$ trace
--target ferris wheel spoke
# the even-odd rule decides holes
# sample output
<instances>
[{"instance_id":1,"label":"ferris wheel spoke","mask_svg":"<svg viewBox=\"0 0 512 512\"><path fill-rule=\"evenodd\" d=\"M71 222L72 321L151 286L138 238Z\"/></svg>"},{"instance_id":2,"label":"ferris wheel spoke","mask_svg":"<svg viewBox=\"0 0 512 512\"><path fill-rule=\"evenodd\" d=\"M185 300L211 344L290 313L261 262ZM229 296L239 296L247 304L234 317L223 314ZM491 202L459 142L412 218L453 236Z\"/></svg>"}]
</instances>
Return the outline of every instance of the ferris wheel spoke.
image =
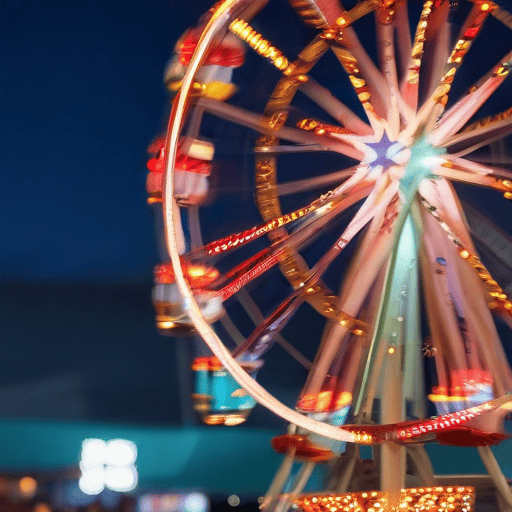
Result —
<instances>
[{"instance_id":1,"label":"ferris wheel spoke","mask_svg":"<svg viewBox=\"0 0 512 512\"><path fill-rule=\"evenodd\" d=\"M456 155L448 154L444 154L443 158L451 162L456 166L462 169L466 169L469 171L477 173L484 174L508 177L512 177L512 171L507 170L496 166L491 166L483 164L479 161L474 161L467 158L463 158Z\"/></svg>"},{"instance_id":2,"label":"ferris wheel spoke","mask_svg":"<svg viewBox=\"0 0 512 512\"><path fill-rule=\"evenodd\" d=\"M265 319L260 309L247 291L243 289L237 294L238 300L255 325L257 325ZM277 334L275 339L278 344L290 355L305 368L309 370L313 364L307 358L290 343L280 334Z\"/></svg>"},{"instance_id":3,"label":"ferris wheel spoke","mask_svg":"<svg viewBox=\"0 0 512 512\"><path fill-rule=\"evenodd\" d=\"M441 178L434 180L425 180L421 185L419 192L421 197L433 207L442 210L442 217L448 224L455 237L473 252L475 252L474 245L466 227L463 211L454 188L447 179Z\"/></svg>"},{"instance_id":4,"label":"ferris wheel spoke","mask_svg":"<svg viewBox=\"0 0 512 512\"><path fill-rule=\"evenodd\" d=\"M271 347L275 333L280 332L303 302L307 300L307 295L316 292L315 286L323 274L346 246L372 219L381 209L386 209L392 197L396 194L397 188L391 185L386 189L386 193L377 201L375 189L370 195L353 219L336 242L320 259L310 271L307 276L297 289L274 310L258 327L251 335L243 347L238 347L233 355L253 359L258 358ZM353 325L351 331L361 331L360 324L352 317L339 310L334 317L339 318L342 325Z\"/></svg>"},{"instance_id":5,"label":"ferris wheel spoke","mask_svg":"<svg viewBox=\"0 0 512 512\"><path fill-rule=\"evenodd\" d=\"M478 276L483 284L486 291L492 299L493 307L501 309L512 317L512 302L499 285L492 277L489 271L483 264L472 248L467 246L459 239L457 235L451 227L441 215L442 210L431 204L425 197L421 197L421 201L430 215L436 219L441 227L447 234L449 238L455 245L461 258L466 261L471 266Z\"/></svg>"},{"instance_id":6,"label":"ferris wheel spoke","mask_svg":"<svg viewBox=\"0 0 512 512\"><path fill-rule=\"evenodd\" d=\"M490 130L481 137L470 138L451 145L450 149L455 152L452 154L457 157L464 157L483 147L487 146L512 134L512 122L503 122L500 127L495 127L495 129Z\"/></svg>"},{"instance_id":7,"label":"ferris wheel spoke","mask_svg":"<svg viewBox=\"0 0 512 512\"><path fill-rule=\"evenodd\" d=\"M318 105L327 113L335 119L346 128L359 135L371 135L373 132L372 127L365 122L348 107L335 97L330 90L324 87L310 77L308 81L299 86L299 90Z\"/></svg>"},{"instance_id":8,"label":"ferris wheel spoke","mask_svg":"<svg viewBox=\"0 0 512 512\"><path fill-rule=\"evenodd\" d=\"M285 126L281 127L276 130L271 129L262 122L261 116L238 107L233 106L219 101L208 98L201 98L197 100L197 105L204 107L205 111L220 118L254 130L262 134L274 136L288 141L300 144L313 145L321 145L325 150L340 153L356 160L361 160L362 154L350 145L337 140L327 139L309 133L299 129Z\"/></svg>"},{"instance_id":9,"label":"ferris wheel spoke","mask_svg":"<svg viewBox=\"0 0 512 512\"><path fill-rule=\"evenodd\" d=\"M411 29L409 19L407 0L397 0L395 3L395 28L398 66L402 71L403 78L405 78L407 74L407 70L412 53Z\"/></svg>"},{"instance_id":10,"label":"ferris wheel spoke","mask_svg":"<svg viewBox=\"0 0 512 512\"><path fill-rule=\"evenodd\" d=\"M501 5L496 4L496 5L491 14L494 17L501 22L507 27L512 30L512 14L501 6Z\"/></svg>"},{"instance_id":11,"label":"ferris wheel spoke","mask_svg":"<svg viewBox=\"0 0 512 512\"><path fill-rule=\"evenodd\" d=\"M271 155L287 154L298 153L304 153L324 151L324 148L318 144L311 144L307 145L284 145L268 146L254 147L254 153L263 153Z\"/></svg>"},{"instance_id":12,"label":"ferris wheel spoke","mask_svg":"<svg viewBox=\"0 0 512 512\"><path fill-rule=\"evenodd\" d=\"M484 185L488 183L486 179L494 177L496 180L492 186L494 188L505 193L505 197L509 199L511 198L510 194L512 191L512 171L495 166L491 167L483 164L483 163L474 161L454 155L444 154L445 158L449 161L455 171L461 171L466 173L475 175L475 182L478 183L482 180ZM449 173L450 169L443 166L439 169L439 174Z\"/></svg>"},{"instance_id":13,"label":"ferris wheel spoke","mask_svg":"<svg viewBox=\"0 0 512 512\"><path fill-rule=\"evenodd\" d=\"M400 114L407 118L407 109L398 107L404 104L404 100L401 96L398 79L398 74L395 51L395 31L397 27L397 22L395 6L395 2L383 0L375 12L376 31L379 65L382 74L386 83L389 94L388 100L386 104L386 114L385 118L388 131L394 139L398 136L400 129Z\"/></svg>"},{"instance_id":14,"label":"ferris wheel spoke","mask_svg":"<svg viewBox=\"0 0 512 512\"><path fill-rule=\"evenodd\" d=\"M439 225L429 214L423 211L422 224L424 232L424 242L426 258L426 263L431 271L424 276L427 289L427 294L436 297L443 297L443 302L434 305L436 318L443 336L442 340L443 352L448 361L450 369L480 368L479 355L479 347L473 347L468 354L465 349L465 333L461 330L459 318L463 318L470 338L474 333L468 323L473 312L468 309L462 294L468 290L461 289L459 267L460 263L464 264L460 257L455 253L452 246ZM447 381L440 381L439 386L448 390ZM442 265L437 264L436 261L443 261ZM483 303L484 306L488 312L487 304ZM435 345L439 344L435 339ZM440 270L437 274L435 270ZM481 341L485 343L485 338Z\"/></svg>"},{"instance_id":15,"label":"ferris wheel spoke","mask_svg":"<svg viewBox=\"0 0 512 512\"><path fill-rule=\"evenodd\" d=\"M364 0L348 11L344 9L341 3L336 0L309 0L305 2L293 1L292 5L305 22L323 30L323 37L327 40L335 43L332 48L352 80L356 80L360 83L364 75L368 88L374 97L374 104L379 116L384 117L389 103L389 99L384 79L360 42L356 33L350 25L357 19L379 7L379 3L374 0ZM372 119L375 115L372 107L366 99L362 100L371 124L375 124ZM346 49L341 53L336 47L338 43ZM354 74L356 67L361 70ZM350 72L346 70L348 65ZM353 65L357 61L357 66Z\"/></svg>"},{"instance_id":16,"label":"ferris wheel spoke","mask_svg":"<svg viewBox=\"0 0 512 512\"><path fill-rule=\"evenodd\" d=\"M385 84L380 83L381 90L387 90L385 82L379 72L367 65L365 66L352 52L353 49L347 50L345 46L340 44L333 44L332 49L347 74L360 102L365 110L367 117L374 132L378 132L380 124L375 105L376 104L379 112L382 111L384 118L384 113L387 109L383 107L379 110L378 104L379 94L376 92L379 90L375 85L371 86L367 78L365 77L364 70L370 68L372 77L376 73L380 79L379 81L376 77L370 82L381 81ZM385 105L389 104L390 99L387 96Z\"/></svg>"},{"instance_id":17,"label":"ferris wheel spoke","mask_svg":"<svg viewBox=\"0 0 512 512\"><path fill-rule=\"evenodd\" d=\"M427 67L423 64L423 60L426 44L434 44L434 58L428 62L428 74L423 81L432 82L435 75L438 79L440 74L438 62L440 55L446 54L441 60L443 67L448 57L448 39L446 36L446 22L448 18L449 8L448 2L443 2L438 5L434 4L433 0L427 0L424 4L416 30L412 47L408 55L407 70L401 85L401 91L408 105L415 111L418 107L419 83L419 77L420 69Z\"/></svg>"},{"instance_id":18,"label":"ferris wheel spoke","mask_svg":"<svg viewBox=\"0 0 512 512\"><path fill-rule=\"evenodd\" d=\"M512 107L498 114L490 116L470 124L457 134L452 136L445 142L445 146L449 147L459 143L468 141L468 144L472 142L477 143L477 139L485 136L489 137L503 129L505 129L505 136L507 135L506 128L512 124Z\"/></svg>"},{"instance_id":19,"label":"ferris wheel spoke","mask_svg":"<svg viewBox=\"0 0 512 512\"><path fill-rule=\"evenodd\" d=\"M333 50L350 77L354 76L354 78L363 79L372 97L372 104L378 117L385 118L390 106L390 98L385 79L364 48L351 24L357 19L363 15L380 7L379 3L371 0L366 0L361 2L348 11L341 14L340 18L337 23L342 33L333 46ZM367 114L372 124L373 111L368 109ZM353 74L354 64L356 64L361 73ZM348 56L336 49L337 43L348 55ZM362 106L366 106L366 101L364 101ZM345 66L349 63L349 69Z\"/></svg>"},{"instance_id":20,"label":"ferris wheel spoke","mask_svg":"<svg viewBox=\"0 0 512 512\"><path fill-rule=\"evenodd\" d=\"M437 146L449 145L450 141L449 137L456 133L478 110L496 90L503 82L507 77L512 66L512 52L510 52L494 67L492 71L470 88L470 92L460 100L443 115L439 123L438 127L429 138L430 142Z\"/></svg>"},{"instance_id":21,"label":"ferris wheel spoke","mask_svg":"<svg viewBox=\"0 0 512 512\"><path fill-rule=\"evenodd\" d=\"M219 320L221 324L231 338L235 343L237 345L244 343L246 339L232 320L230 316L226 313Z\"/></svg>"},{"instance_id":22,"label":"ferris wheel spoke","mask_svg":"<svg viewBox=\"0 0 512 512\"><path fill-rule=\"evenodd\" d=\"M391 250L391 232L384 229L368 239L366 246L371 245L371 250L367 251L362 246L358 252L360 264L353 266L349 271L343 286L338 304L340 309L354 316L358 315L365 299L377 280L383 266ZM308 377L307 383L303 393L313 396L318 396L334 362L342 349L341 345L346 343L345 338L348 332L347 327L342 325L338 322L333 322L326 327L327 331L319 348L315 360L315 364ZM377 225L383 226L382 219Z\"/></svg>"},{"instance_id":23,"label":"ferris wheel spoke","mask_svg":"<svg viewBox=\"0 0 512 512\"><path fill-rule=\"evenodd\" d=\"M355 166L342 170L316 177L302 180L298 180L279 184L277 187L278 193L280 197L307 191L314 190L319 188L337 183L346 179L353 175L359 166Z\"/></svg>"},{"instance_id":24,"label":"ferris wheel spoke","mask_svg":"<svg viewBox=\"0 0 512 512\"><path fill-rule=\"evenodd\" d=\"M368 170L364 165L355 169L355 171L350 173L349 179L332 191L322 195L308 205L292 212L272 219L264 223L244 231L230 235L221 239L211 242L202 247L190 252L188 256L191 258L196 258L203 255L216 255L240 247L245 244L289 224L291 225L300 224L302 229L306 226L308 218L317 219L337 209L337 205L345 199L346 194L359 185L364 186L364 178L366 177Z\"/></svg>"},{"instance_id":25,"label":"ferris wheel spoke","mask_svg":"<svg viewBox=\"0 0 512 512\"><path fill-rule=\"evenodd\" d=\"M508 165L512 164L512 158L505 155L500 155L498 156L491 154L487 155L471 155L465 159L475 163L486 164L491 163L491 164L495 163L499 165Z\"/></svg>"},{"instance_id":26,"label":"ferris wheel spoke","mask_svg":"<svg viewBox=\"0 0 512 512\"><path fill-rule=\"evenodd\" d=\"M439 304L431 305L437 310L436 317L440 323L446 325L442 338L442 350L447 350L447 355L452 367L458 356L462 355L462 361L455 365L456 368L485 369L494 375L494 388L500 396L511 390L512 384L512 373L507 365L502 363L507 359L502 346L496 342L498 335L489 310L489 295L498 311L503 311L503 303L499 304L501 294L499 287L479 260L470 244L461 244L453 226L448 225L446 211L444 205L432 215L431 206L424 212L426 233L428 237L426 247L430 249L430 255L424 264L430 265L441 256L445 256L443 273L450 272L449 288L443 293L450 296L458 315L464 319L467 334L461 333L456 320L451 326L446 323L451 309L439 308ZM461 336L479 341L469 353ZM423 276L435 281L428 286L435 287L441 283L433 277L437 274L432 269ZM459 225L465 234L464 238L471 240L462 220ZM487 292L473 293L480 288L479 280L483 282ZM448 235L445 243L440 236L443 229ZM444 252L439 250L439 244L446 246ZM451 247L445 245L451 240ZM446 387L446 382L440 385Z\"/></svg>"},{"instance_id":27,"label":"ferris wheel spoke","mask_svg":"<svg viewBox=\"0 0 512 512\"><path fill-rule=\"evenodd\" d=\"M277 264L292 246L301 249L313 242L315 234L321 230L326 224L330 222L342 211L368 195L373 185L366 184L341 201L339 205L326 214L301 227L284 240L274 243L272 247L264 249L254 256L243 262L225 274L210 282L208 289L196 290L197 293L214 293L219 295L225 300L233 295L249 283Z\"/></svg>"},{"instance_id":28,"label":"ferris wheel spoke","mask_svg":"<svg viewBox=\"0 0 512 512\"><path fill-rule=\"evenodd\" d=\"M483 2L474 4L458 36L457 41L450 54L446 63L441 77L436 88L430 97L419 110L418 117L413 133L424 124L430 124L442 114L446 105L453 81L456 73L470 49L474 41L480 32L483 25L492 8L490 3Z\"/></svg>"},{"instance_id":29,"label":"ferris wheel spoke","mask_svg":"<svg viewBox=\"0 0 512 512\"><path fill-rule=\"evenodd\" d=\"M500 190L505 192L505 188L500 184L500 180L488 175L473 173L475 172L458 169L451 167L440 166L436 170L437 175L457 182L483 186Z\"/></svg>"},{"instance_id":30,"label":"ferris wheel spoke","mask_svg":"<svg viewBox=\"0 0 512 512\"><path fill-rule=\"evenodd\" d=\"M272 247L264 249L258 254L242 263L215 281L211 283L210 287L216 287L231 279L230 283L217 292L226 299L233 295L250 282L261 275L279 262L282 256L287 254L291 246L301 250L313 242L315 238L315 234L321 231L323 227L334 219L340 213L358 201L364 198L370 193L371 184L356 191L351 194L341 202L339 206L327 214L317 219L315 219L309 224L303 226L284 240L274 243Z\"/></svg>"},{"instance_id":31,"label":"ferris wheel spoke","mask_svg":"<svg viewBox=\"0 0 512 512\"><path fill-rule=\"evenodd\" d=\"M398 78L394 45L395 45L395 39L394 34L396 26L396 18L395 14L381 14L379 9L376 14L377 21L376 25L377 41L379 52L380 67L384 76L390 91L398 93L399 91ZM386 7L380 9L387 11ZM385 17L384 21L381 17Z\"/></svg>"},{"instance_id":32,"label":"ferris wheel spoke","mask_svg":"<svg viewBox=\"0 0 512 512\"><path fill-rule=\"evenodd\" d=\"M238 300L244 309L249 315L253 321L256 325L260 319L263 319L263 315L250 296L245 290L240 290L237 295ZM280 335L276 335L276 342L293 358L306 369L310 369L312 364L306 357L291 344ZM240 345L244 343L246 339L239 330L226 312L220 319L221 324L229 335L236 345Z\"/></svg>"}]
</instances>

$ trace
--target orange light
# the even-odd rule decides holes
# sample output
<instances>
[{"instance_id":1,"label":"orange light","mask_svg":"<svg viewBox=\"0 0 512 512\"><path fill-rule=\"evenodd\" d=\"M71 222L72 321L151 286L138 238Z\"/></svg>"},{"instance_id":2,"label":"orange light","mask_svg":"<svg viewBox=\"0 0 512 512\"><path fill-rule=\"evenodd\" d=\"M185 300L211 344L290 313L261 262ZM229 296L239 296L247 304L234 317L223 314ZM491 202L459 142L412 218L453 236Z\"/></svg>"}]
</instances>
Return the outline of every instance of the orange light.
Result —
<instances>
[{"instance_id":1,"label":"orange light","mask_svg":"<svg viewBox=\"0 0 512 512\"><path fill-rule=\"evenodd\" d=\"M287 434L275 437L271 441L272 448L278 453L286 453L293 448L295 449L295 456L300 459L318 462L325 462L333 458L334 454L328 449L312 443L306 435L296 435Z\"/></svg>"},{"instance_id":2,"label":"orange light","mask_svg":"<svg viewBox=\"0 0 512 512\"><path fill-rule=\"evenodd\" d=\"M219 371L223 369L223 365L220 363L219 359L214 356L207 357L200 357L195 359L192 365L192 370L197 371Z\"/></svg>"},{"instance_id":3,"label":"orange light","mask_svg":"<svg viewBox=\"0 0 512 512\"><path fill-rule=\"evenodd\" d=\"M212 267L208 267L200 265L191 265L182 260L182 269L189 281L192 288L202 288L207 286L213 282L219 275L218 270ZM155 280L158 283L170 284L175 283L174 271L171 263L168 262L157 265L154 270Z\"/></svg>"},{"instance_id":4,"label":"orange light","mask_svg":"<svg viewBox=\"0 0 512 512\"><path fill-rule=\"evenodd\" d=\"M27 476L22 478L21 478L19 482L19 488L21 492L25 495L34 495L37 489L37 482L34 478Z\"/></svg>"},{"instance_id":5,"label":"orange light","mask_svg":"<svg viewBox=\"0 0 512 512\"><path fill-rule=\"evenodd\" d=\"M297 406L299 408L304 411L313 411L315 408L316 403L317 399L316 395L312 394L306 394L308 395L303 395L299 400Z\"/></svg>"},{"instance_id":6,"label":"orange light","mask_svg":"<svg viewBox=\"0 0 512 512\"><path fill-rule=\"evenodd\" d=\"M52 511L48 504L41 502L42 503L37 503L34 507L32 512L52 512Z\"/></svg>"}]
</instances>

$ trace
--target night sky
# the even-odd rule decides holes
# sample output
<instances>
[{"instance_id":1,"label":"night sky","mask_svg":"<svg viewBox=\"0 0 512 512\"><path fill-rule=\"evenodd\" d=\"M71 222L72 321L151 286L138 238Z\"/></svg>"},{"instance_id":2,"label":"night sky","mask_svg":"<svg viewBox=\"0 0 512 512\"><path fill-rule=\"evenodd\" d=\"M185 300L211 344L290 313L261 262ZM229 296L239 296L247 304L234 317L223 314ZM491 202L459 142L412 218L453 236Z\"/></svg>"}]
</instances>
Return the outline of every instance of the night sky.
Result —
<instances>
[{"instance_id":1,"label":"night sky","mask_svg":"<svg viewBox=\"0 0 512 512\"><path fill-rule=\"evenodd\" d=\"M62 0L13 2L1 3L0 28L0 106L2 172L0 191L0 215L4 219L0 259L0 321L3 326L4 349L0 363L0 396L4 396L0 416L98 419L112 421L165 424L194 421L178 402L180 370L173 361L180 357L186 367L191 356L188 345L162 338L155 332L150 300L152 268L157 261L152 213L146 204L145 179L146 147L165 128L169 99L162 82L162 71L180 34L211 6L211 1L122 0L70 2ZM264 14L266 35L293 56L301 48L290 41L297 23L285 1L281 10ZM512 205L494 193L466 192L466 196L510 232ZM241 75L256 102L270 92L261 84L265 73L275 73L251 54L254 65L249 75ZM288 397L294 380L275 365L262 372L262 381ZM472 65L461 68L461 83L487 70L486 49L475 44L476 57ZM343 97L347 88L338 70L318 69L317 79L332 80L332 90ZM512 43L498 30L491 38L495 50L504 54ZM231 215L228 207L215 209L209 221L221 225ZM214 133L245 144L251 137L221 129ZM254 425L272 423L269 412L257 412ZM309 342L311 324L296 327ZM510 82L495 106L510 98ZM243 105L244 97L236 96L233 101ZM244 191L245 197L252 201L252 192Z\"/></svg>"},{"instance_id":2,"label":"night sky","mask_svg":"<svg viewBox=\"0 0 512 512\"><path fill-rule=\"evenodd\" d=\"M179 34L196 21L198 14L207 9L209 2L190 2L156 1L100 1L70 2L58 1L2 2L1 31L1 136L3 168L0 205L4 228L3 243L0 249L1 277L8 280L83 281L139 281L148 279L156 257L151 213L145 203L145 165L147 144L163 128L168 100L162 82L162 71Z\"/></svg>"}]
</instances>

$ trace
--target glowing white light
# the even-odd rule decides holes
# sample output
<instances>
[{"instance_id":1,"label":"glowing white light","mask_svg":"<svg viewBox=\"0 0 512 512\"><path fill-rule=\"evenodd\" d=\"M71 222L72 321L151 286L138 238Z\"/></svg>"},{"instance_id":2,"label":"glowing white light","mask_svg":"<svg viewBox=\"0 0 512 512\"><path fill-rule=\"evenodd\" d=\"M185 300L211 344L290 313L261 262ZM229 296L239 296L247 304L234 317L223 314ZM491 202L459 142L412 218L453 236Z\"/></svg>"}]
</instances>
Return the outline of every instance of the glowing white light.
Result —
<instances>
[{"instance_id":1,"label":"glowing white light","mask_svg":"<svg viewBox=\"0 0 512 512\"><path fill-rule=\"evenodd\" d=\"M421 164L426 167L430 169L432 169L440 165L444 162L444 159L440 157L436 156L429 156L422 159L421 160Z\"/></svg>"},{"instance_id":2,"label":"glowing white light","mask_svg":"<svg viewBox=\"0 0 512 512\"><path fill-rule=\"evenodd\" d=\"M135 467L130 465L131 466L106 466L105 473L105 486L113 491L122 492L127 492L132 490L137 486L138 476Z\"/></svg>"},{"instance_id":3,"label":"glowing white light","mask_svg":"<svg viewBox=\"0 0 512 512\"><path fill-rule=\"evenodd\" d=\"M106 464L109 465L128 466L135 463L137 456L137 450L136 446L133 442L123 439L115 439L109 441L106 444Z\"/></svg>"},{"instance_id":4,"label":"glowing white light","mask_svg":"<svg viewBox=\"0 0 512 512\"><path fill-rule=\"evenodd\" d=\"M386 156L391 159L395 159L393 158L404 149L404 148L401 143L397 143L399 142L393 144L388 148L386 152Z\"/></svg>"},{"instance_id":5,"label":"glowing white light","mask_svg":"<svg viewBox=\"0 0 512 512\"><path fill-rule=\"evenodd\" d=\"M134 464L137 457L137 447L133 442L122 439L116 439L106 442L100 439L87 439L83 441L80 465L82 476L79 481L79 489L86 494L93 495L101 493L105 488L118 492L127 492L132 490L136 487L138 480L137 470Z\"/></svg>"},{"instance_id":6,"label":"glowing white light","mask_svg":"<svg viewBox=\"0 0 512 512\"><path fill-rule=\"evenodd\" d=\"M378 156L378 154L375 150L371 148L367 148L365 156L361 163L364 164L370 164L376 160L377 160Z\"/></svg>"},{"instance_id":7,"label":"glowing white light","mask_svg":"<svg viewBox=\"0 0 512 512\"><path fill-rule=\"evenodd\" d=\"M404 165L410 160L411 156L411 152L410 148L403 148L400 150L395 152L391 157L391 158L395 163L400 165Z\"/></svg>"},{"instance_id":8,"label":"glowing white light","mask_svg":"<svg viewBox=\"0 0 512 512\"><path fill-rule=\"evenodd\" d=\"M78 483L80 489L84 494L91 495L95 495L99 494L104 490L105 486L105 472L103 468L95 468L97 469L84 471Z\"/></svg>"},{"instance_id":9,"label":"glowing white light","mask_svg":"<svg viewBox=\"0 0 512 512\"><path fill-rule=\"evenodd\" d=\"M203 494L199 493L192 493L187 495L183 501L183 512L206 512L208 508L208 501L207 497Z\"/></svg>"},{"instance_id":10,"label":"glowing white light","mask_svg":"<svg viewBox=\"0 0 512 512\"><path fill-rule=\"evenodd\" d=\"M106 460L107 448L107 443L100 439L85 439L82 444L81 463L85 466L89 466L100 465L104 464Z\"/></svg>"}]
</instances>

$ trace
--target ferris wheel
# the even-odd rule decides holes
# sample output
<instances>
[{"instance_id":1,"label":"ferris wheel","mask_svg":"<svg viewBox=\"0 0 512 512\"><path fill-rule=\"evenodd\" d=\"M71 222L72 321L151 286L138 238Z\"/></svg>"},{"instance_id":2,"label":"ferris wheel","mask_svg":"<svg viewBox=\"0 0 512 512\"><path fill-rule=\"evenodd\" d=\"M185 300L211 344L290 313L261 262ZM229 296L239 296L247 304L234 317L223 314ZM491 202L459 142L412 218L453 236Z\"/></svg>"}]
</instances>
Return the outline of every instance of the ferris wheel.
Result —
<instances>
[{"instance_id":1,"label":"ferris wheel","mask_svg":"<svg viewBox=\"0 0 512 512\"><path fill-rule=\"evenodd\" d=\"M174 97L167 135L152 144L147 189L163 228L163 261L155 270L154 301L159 329L170 336L197 333L213 353L196 359L193 368L198 376L194 404L207 423L233 425L243 422L257 401L291 423L290 431L272 442L286 458L261 506L283 512L296 501L315 464L336 459L344 449L343 442L381 445L382 486L396 507L420 510L435 491L400 493L404 485L404 446L432 441L478 447L507 507L512 505L512 497L488 447L507 438L502 425L512 399L512 374L494 324L493 313L512 325L512 302L479 258L453 182L496 190L496 201L512 198L512 171L492 163L485 148L512 135L512 109L506 103L512 59L512 16L500 2L428 0L423 4L405 0L362 0L346 7L336 0L290 0L290 10L305 26L299 42L271 34L273 1L227 0L219 2L179 39L164 79ZM272 345L279 344L309 372L294 409L283 404L257 383L255 377ZM254 198L242 193L236 206L212 206L212 184L233 180L233 170L219 162L214 141L224 129L235 126L245 130L253 144L233 143L239 173L251 163ZM324 324L313 362L298 351L293 339L283 337L287 327L308 314ZM370 506L360 494L320 503L317 498L303 498L299 505L307 510ZM279 495L295 458L306 461L292 491L280 502ZM471 492L461 486L452 509L470 510ZM438 416L426 418L424 367L429 369L430 400ZM257 59L268 67L256 77L250 73ZM333 488L346 490L348 476L345 470ZM256 324L246 333L247 323L239 320L241 310ZM246 90L236 90L237 77L245 77ZM251 224L255 205L261 220ZM373 412L374 400L379 398L380 414ZM439 496L451 493L440 486Z\"/></svg>"}]
</instances>

